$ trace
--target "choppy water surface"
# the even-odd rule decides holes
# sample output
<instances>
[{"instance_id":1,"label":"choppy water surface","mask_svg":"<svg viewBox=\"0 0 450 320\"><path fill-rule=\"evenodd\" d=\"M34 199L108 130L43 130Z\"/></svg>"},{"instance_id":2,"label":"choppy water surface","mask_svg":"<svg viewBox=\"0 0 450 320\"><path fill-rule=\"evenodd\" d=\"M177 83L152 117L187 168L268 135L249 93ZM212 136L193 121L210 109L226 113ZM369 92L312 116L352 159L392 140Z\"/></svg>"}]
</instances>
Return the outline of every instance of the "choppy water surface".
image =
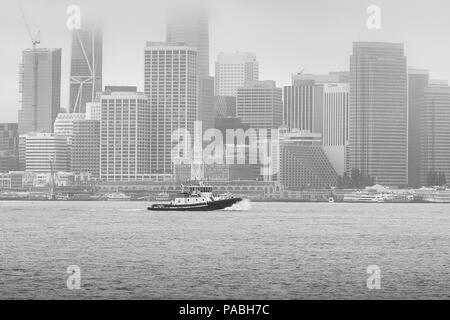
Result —
<instances>
[{"instance_id":1,"label":"choppy water surface","mask_svg":"<svg viewBox=\"0 0 450 320\"><path fill-rule=\"evenodd\" d=\"M204 213L147 212L143 202L0 202L0 299L26 299L222 299L315 299L324 298L339 299L354 298L359 299L418 298L446 299L450 298L450 205L398 204L373 204L253 203L249 211L223 211ZM366 270L371 264L381 267L381 290L368 290ZM81 269L81 290L68 290L66 268L71 265L78 265Z\"/></svg>"}]
</instances>

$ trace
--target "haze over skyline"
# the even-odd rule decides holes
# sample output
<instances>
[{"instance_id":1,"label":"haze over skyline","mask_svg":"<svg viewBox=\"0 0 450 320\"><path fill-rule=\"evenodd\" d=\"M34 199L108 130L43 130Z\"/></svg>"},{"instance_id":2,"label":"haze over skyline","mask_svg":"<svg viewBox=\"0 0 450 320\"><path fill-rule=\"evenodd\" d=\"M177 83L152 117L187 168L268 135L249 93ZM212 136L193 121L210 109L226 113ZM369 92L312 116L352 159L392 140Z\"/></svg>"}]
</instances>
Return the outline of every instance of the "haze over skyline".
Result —
<instances>
[{"instance_id":1,"label":"haze over skyline","mask_svg":"<svg viewBox=\"0 0 450 320\"><path fill-rule=\"evenodd\" d=\"M279 87L290 84L291 75L304 68L306 73L326 73L330 71L348 70L353 41L383 41L404 43L409 66L430 70L431 78L450 79L450 50L446 41L450 31L450 21L447 16L448 1L434 0L418 3L403 0L395 1L380 0L376 1L346 0L346 4L330 0L303 1L279 0L275 7L273 1L261 0L211 0L209 20L210 28L210 74L214 75L214 63L219 52L255 52L260 64L260 80L275 80ZM32 29L41 31L41 48L62 48L62 84L61 107L67 109L69 104L69 85L71 33L66 26L67 15L66 10L69 5L76 4L83 10L88 7L102 18L104 36L103 85L135 85L143 92L144 70L144 49L146 41L164 41L166 34L166 16L167 0L153 0L149 1L129 0L125 4L103 0L99 0L92 4L88 1L22 0L21 2ZM3 4L0 20L0 36L3 40L0 64L0 106L1 122L16 122L20 104L18 68L24 49L32 46L16 0L10 0ZM382 30L368 30L366 26L367 15L366 8L373 4L382 8Z\"/></svg>"}]
</instances>

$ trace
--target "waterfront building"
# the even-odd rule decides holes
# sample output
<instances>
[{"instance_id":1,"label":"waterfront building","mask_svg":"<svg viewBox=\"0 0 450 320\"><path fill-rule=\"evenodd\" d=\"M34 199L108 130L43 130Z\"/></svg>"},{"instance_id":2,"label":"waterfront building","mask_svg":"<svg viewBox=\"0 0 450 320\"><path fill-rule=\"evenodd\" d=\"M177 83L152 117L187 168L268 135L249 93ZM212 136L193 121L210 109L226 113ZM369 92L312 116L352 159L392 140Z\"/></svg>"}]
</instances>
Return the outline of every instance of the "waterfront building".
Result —
<instances>
[{"instance_id":1,"label":"waterfront building","mask_svg":"<svg viewBox=\"0 0 450 320\"><path fill-rule=\"evenodd\" d=\"M298 190L306 188L313 188L317 189L324 188L329 188L335 186L337 182L338 175L336 171L323 148L321 134L307 131L294 130L285 132L280 135L280 144L279 167L278 180L285 189L290 190Z\"/></svg>"},{"instance_id":2,"label":"waterfront building","mask_svg":"<svg viewBox=\"0 0 450 320\"><path fill-rule=\"evenodd\" d=\"M0 123L0 173L2 172L17 171L19 168L19 144L18 123Z\"/></svg>"},{"instance_id":3,"label":"waterfront building","mask_svg":"<svg viewBox=\"0 0 450 320\"><path fill-rule=\"evenodd\" d=\"M24 136L25 148L25 165L26 171L37 173L49 173L53 170L54 172L61 171L68 171L69 159L69 149L66 137L62 136L58 136L52 133L31 133Z\"/></svg>"}]
</instances>

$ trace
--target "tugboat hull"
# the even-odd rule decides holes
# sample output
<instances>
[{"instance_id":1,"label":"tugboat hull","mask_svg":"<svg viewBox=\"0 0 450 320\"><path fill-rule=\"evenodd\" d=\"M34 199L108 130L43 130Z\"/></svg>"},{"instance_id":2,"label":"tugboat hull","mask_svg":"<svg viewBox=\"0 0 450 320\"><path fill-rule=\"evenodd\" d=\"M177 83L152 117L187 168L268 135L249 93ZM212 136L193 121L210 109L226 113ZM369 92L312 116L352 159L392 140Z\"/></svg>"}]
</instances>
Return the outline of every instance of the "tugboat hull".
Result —
<instances>
[{"instance_id":1,"label":"tugboat hull","mask_svg":"<svg viewBox=\"0 0 450 320\"><path fill-rule=\"evenodd\" d=\"M207 211L222 210L227 208L243 200L237 197L236 198L232 198L214 201L209 202L205 203L189 204L178 205L164 204L155 204L148 208L148 210L153 211Z\"/></svg>"}]
</instances>

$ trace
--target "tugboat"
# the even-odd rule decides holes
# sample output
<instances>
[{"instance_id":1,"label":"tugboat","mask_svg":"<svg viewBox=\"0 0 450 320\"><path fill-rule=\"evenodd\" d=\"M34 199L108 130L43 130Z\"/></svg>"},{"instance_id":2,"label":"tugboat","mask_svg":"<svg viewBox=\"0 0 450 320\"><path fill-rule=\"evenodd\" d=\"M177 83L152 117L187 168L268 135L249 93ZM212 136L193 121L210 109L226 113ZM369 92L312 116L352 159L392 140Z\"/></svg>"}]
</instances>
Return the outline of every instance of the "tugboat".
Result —
<instances>
[{"instance_id":1,"label":"tugboat","mask_svg":"<svg viewBox=\"0 0 450 320\"><path fill-rule=\"evenodd\" d=\"M155 211L206 211L221 210L229 207L243 200L243 199L230 194L218 195L214 195L212 192L212 187L205 185L201 182L188 185L181 185L181 192L179 196L167 203L154 204L148 208L148 210Z\"/></svg>"}]
</instances>

